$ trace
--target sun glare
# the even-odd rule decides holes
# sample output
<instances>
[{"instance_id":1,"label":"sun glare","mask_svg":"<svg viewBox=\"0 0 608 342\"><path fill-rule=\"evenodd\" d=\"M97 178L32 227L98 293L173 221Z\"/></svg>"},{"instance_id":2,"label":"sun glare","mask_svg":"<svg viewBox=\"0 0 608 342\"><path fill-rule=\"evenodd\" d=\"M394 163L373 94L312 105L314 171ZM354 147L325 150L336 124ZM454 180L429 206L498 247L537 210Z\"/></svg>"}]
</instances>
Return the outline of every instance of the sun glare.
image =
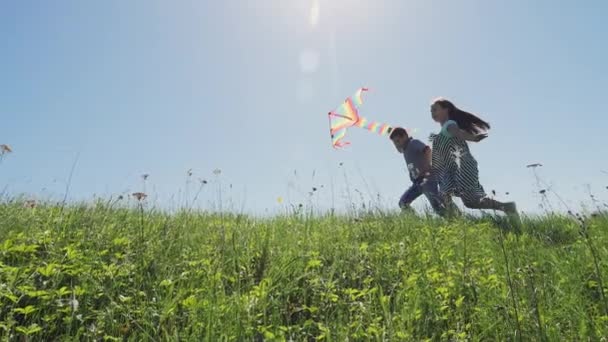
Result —
<instances>
[{"instance_id":1,"label":"sun glare","mask_svg":"<svg viewBox=\"0 0 608 342\"><path fill-rule=\"evenodd\" d=\"M320 16L320 5L319 0L312 0L310 11L309 22L310 20L310 25L312 28L316 28L318 24Z\"/></svg>"}]
</instances>

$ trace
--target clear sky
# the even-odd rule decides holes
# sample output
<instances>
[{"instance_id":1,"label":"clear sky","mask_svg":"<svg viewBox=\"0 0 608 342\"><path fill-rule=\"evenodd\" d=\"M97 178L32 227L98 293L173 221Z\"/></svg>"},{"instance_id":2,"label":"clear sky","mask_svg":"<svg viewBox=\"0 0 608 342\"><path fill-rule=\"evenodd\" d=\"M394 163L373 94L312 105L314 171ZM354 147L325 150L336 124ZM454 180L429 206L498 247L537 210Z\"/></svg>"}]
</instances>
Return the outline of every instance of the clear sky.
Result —
<instances>
[{"instance_id":1,"label":"clear sky","mask_svg":"<svg viewBox=\"0 0 608 342\"><path fill-rule=\"evenodd\" d=\"M317 208L344 207L351 201L379 201L385 208L393 208L409 182L403 160L387 139L356 128L348 132L352 147L338 152L330 146L327 113L362 85L371 88L361 113L371 119L417 129L417 137L425 139L439 128L430 118L429 103L436 96L448 97L461 108L477 113L493 125L488 140L470 146L479 163L481 182L488 191L495 189L501 199L517 200L521 210L536 211L540 200L528 163L543 163L539 173L572 207L589 201L588 184L599 200L608 201L608 155L605 148L608 122L604 105L608 95L607 1L527 1L350 0L162 1L154 0L54 1L0 1L0 143L8 144L15 150L0 163L0 185L11 196L22 193L37 199L62 198L72 168L75 164L69 199L84 200L144 190L141 174L150 174L145 186L151 201L160 206L180 206L197 192L199 178L209 181L196 202L202 207L218 206L254 213L274 212L289 203L312 202ZM311 187L319 188L310 199ZM194 172L188 184L187 170Z\"/></svg>"}]
</instances>

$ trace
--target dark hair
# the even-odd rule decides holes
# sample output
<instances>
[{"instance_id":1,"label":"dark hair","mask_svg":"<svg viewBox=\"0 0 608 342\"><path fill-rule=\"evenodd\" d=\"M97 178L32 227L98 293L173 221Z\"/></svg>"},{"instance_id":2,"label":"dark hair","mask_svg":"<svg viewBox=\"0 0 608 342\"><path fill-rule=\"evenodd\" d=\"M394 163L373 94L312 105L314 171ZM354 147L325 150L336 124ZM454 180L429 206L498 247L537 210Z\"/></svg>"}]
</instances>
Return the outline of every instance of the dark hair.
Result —
<instances>
[{"instance_id":1,"label":"dark hair","mask_svg":"<svg viewBox=\"0 0 608 342\"><path fill-rule=\"evenodd\" d=\"M471 113L462 110L455 106L453 103L446 99L438 99L433 102L439 105L443 108L448 109L448 115L449 119L456 121L460 129L461 129L472 134L476 134L481 133L490 129L490 124L477 116Z\"/></svg>"},{"instance_id":2,"label":"dark hair","mask_svg":"<svg viewBox=\"0 0 608 342\"><path fill-rule=\"evenodd\" d=\"M404 128L400 127L396 127L392 129L392 130L389 137L391 140L395 138L395 137L402 136L408 137L407 131Z\"/></svg>"}]
</instances>

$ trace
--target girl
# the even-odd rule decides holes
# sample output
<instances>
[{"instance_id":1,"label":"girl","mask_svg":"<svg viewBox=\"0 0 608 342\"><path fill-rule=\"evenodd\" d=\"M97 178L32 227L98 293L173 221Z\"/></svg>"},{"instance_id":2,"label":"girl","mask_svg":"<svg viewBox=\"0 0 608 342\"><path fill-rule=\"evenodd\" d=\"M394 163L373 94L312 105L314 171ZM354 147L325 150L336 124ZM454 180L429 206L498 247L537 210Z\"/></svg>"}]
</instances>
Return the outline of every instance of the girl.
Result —
<instances>
[{"instance_id":1,"label":"girl","mask_svg":"<svg viewBox=\"0 0 608 342\"><path fill-rule=\"evenodd\" d=\"M434 174L439 184L440 194L448 200L452 196L459 196L466 207L474 209L486 209L501 210L508 214L518 215L515 202L503 203L488 197L479 181L477 160L470 153L467 141L478 142L487 137L486 131L490 129L490 125L478 117L462 110L446 99L439 99L434 101L431 107L432 118L441 125L441 133L431 136L432 144L432 165Z\"/></svg>"}]
</instances>

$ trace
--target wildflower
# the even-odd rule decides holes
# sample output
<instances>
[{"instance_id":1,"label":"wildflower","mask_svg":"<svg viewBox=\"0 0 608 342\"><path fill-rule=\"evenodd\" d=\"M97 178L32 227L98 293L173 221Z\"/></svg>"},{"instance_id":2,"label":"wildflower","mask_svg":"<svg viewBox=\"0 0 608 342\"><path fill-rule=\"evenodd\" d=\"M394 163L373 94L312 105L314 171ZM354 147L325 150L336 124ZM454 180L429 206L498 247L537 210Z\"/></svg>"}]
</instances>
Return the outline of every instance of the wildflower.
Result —
<instances>
[{"instance_id":1,"label":"wildflower","mask_svg":"<svg viewBox=\"0 0 608 342\"><path fill-rule=\"evenodd\" d=\"M29 208L32 209L36 207L36 201L34 200L27 200L26 202L25 200L24 206L25 208Z\"/></svg>"},{"instance_id":2,"label":"wildflower","mask_svg":"<svg viewBox=\"0 0 608 342\"><path fill-rule=\"evenodd\" d=\"M79 302L76 298L72 298L70 301L70 305L73 311L78 311L79 306Z\"/></svg>"},{"instance_id":3,"label":"wildflower","mask_svg":"<svg viewBox=\"0 0 608 342\"><path fill-rule=\"evenodd\" d=\"M284 203L283 202L283 198L279 196L277 199L277 202L280 204Z\"/></svg>"},{"instance_id":4,"label":"wildflower","mask_svg":"<svg viewBox=\"0 0 608 342\"><path fill-rule=\"evenodd\" d=\"M11 147L10 146L5 144L1 144L0 147L0 154L11 153L12 151Z\"/></svg>"},{"instance_id":5,"label":"wildflower","mask_svg":"<svg viewBox=\"0 0 608 342\"><path fill-rule=\"evenodd\" d=\"M133 193L132 196L136 198L139 202L140 201L144 200L147 196L148 195L142 192L135 192L137 193Z\"/></svg>"}]
</instances>

